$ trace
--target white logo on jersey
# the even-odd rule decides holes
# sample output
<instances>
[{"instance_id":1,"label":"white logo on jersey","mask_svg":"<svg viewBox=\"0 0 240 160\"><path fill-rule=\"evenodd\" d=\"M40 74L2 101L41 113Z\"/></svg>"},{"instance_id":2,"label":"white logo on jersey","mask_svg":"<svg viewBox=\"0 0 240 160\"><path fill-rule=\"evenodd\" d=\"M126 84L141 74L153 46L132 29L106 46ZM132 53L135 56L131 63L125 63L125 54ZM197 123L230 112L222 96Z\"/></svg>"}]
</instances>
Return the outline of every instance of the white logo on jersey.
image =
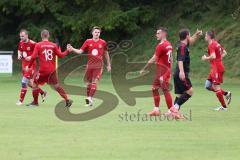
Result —
<instances>
[{"instance_id":1,"label":"white logo on jersey","mask_svg":"<svg viewBox=\"0 0 240 160\"><path fill-rule=\"evenodd\" d=\"M97 56L98 54L98 50L97 49L93 49L92 52L92 53L93 56Z\"/></svg>"},{"instance_id":2,"label":"white logo on jersey","mask_svg":"<svg viewBox=\"0 0 240 160\"><path fill-rule=\"evenodd\" d=\"M22 55L25 59L27 57L27 53L24 51L22 54Z\"/></svg>"},{"instance_id":3,"label":"white logo on jersey","mask_svg":"<svg viewBox=\"0 0 240 160\"><path fill-rule=\"evenodd\" d=\"M27 50L30 51L30 47L27 47Z\"/></svg>"}]
</instances>

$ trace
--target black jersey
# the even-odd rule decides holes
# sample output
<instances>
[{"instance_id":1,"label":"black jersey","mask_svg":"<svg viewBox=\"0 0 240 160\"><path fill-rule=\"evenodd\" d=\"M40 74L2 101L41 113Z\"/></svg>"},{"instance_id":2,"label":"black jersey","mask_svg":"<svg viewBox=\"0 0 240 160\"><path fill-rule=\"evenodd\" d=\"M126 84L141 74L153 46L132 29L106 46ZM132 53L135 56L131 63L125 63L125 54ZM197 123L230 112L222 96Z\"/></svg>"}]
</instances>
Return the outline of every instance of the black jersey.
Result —
<instances>
[{"instance_id":1,"label":"black jersey","mask_svg":"<svg viewBox=\"0 0 240 160\"><path fill-rule=\"evenodd\" d=\"M180 43L179 45L178 43L177 50L177 62L179 61L182 61L183 62L183 66L185 74L188 74L190 71L190 56L189 45L183 44L185 43ZM179 68L178 63L177 63L176 68L175 74L176 73L177 75L180 71Z\"/></svg>"}]
</instances>

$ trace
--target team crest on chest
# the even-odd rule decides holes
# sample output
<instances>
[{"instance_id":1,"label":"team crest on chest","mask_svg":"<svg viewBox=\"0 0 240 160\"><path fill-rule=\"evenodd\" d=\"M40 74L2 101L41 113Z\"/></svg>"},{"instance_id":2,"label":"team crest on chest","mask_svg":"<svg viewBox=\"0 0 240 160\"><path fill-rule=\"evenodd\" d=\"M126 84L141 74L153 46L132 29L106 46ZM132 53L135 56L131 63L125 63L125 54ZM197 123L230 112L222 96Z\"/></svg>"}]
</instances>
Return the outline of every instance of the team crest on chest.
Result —
<instances>
[{"instance_id":1,"label":"team crest on chest","mask_svg":"<svg viewBox=\"0 0 240 160\"><path fill-rule=\"evenodd\" d=\"M29 52L31 48L29 47L27 47L27 49Z\"/></svg>"},{"instance_id":2,"label":"team crest on chest","mask_svg":"<svg viewBox=\"0 0 240 160\"><path fill-rule=\"evenodd\" d=\"M101 49L104 47L100 44L99 47Z\"/></svg>"},{"instance_id":3,"label":"team crest on chest","mask_svg":"<svg viewBox=\"0 0 240 160\"><path fill-rule=\"evenodd\" d=\"M92 44L88 45L91 47L94 45Z\"/></svg>"}]
</instances>

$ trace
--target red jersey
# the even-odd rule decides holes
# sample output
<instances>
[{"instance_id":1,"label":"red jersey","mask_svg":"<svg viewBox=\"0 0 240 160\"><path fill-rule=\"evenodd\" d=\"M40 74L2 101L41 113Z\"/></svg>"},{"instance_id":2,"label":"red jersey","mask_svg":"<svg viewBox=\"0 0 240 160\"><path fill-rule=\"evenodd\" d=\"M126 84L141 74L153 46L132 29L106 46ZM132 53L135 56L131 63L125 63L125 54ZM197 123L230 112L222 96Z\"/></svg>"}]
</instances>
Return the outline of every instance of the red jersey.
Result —
<instances>
[{"instance_id":1,"label":"red jersey","mask_svg":"<svg viewBox=\"0 0 240 160\"><path fill-rule=\"evenodd\" d=\"M67 55L68 53L67 49L64 53L61 52L56 44L45 40L46 41L42 41L36 44L34 51L32 55L32 61L38 57L39 59L39 72L43 74L48 74L53 73L56 69L56 56L60 57L61 58Z\"/></svg>"},{"instance_id":2,"label":"red jersey","mask_svg":"<svg viewBox=\"0 0 240 160\"><path fill-rule=\"evenodd\" d=\"M87 62L88 67L94 67L99 68L103 67L103 60L104 52L107 51L107 44L104 40L100 39L97 41L92 40L94 39L87 39L84 43L80 49L84 51L88 51L88 64Z\"/></svg>"},{"instance_id":3,"label":"red jersey","mask_svg":"<svg viewBox=\"0 0 240 160\"><path fill-rule=\"evenodd\" d=\"M168 70L171 70L172 62L172 54L173 48L171 44L171 43L166 40L163 41L156 46L155 54L156 60L156 65L160 67L167 67Z\"/></svg>"},{"instance_id":4,"label":"red jersey","mask_svg":"<svg viewBox=\"0 0 240 160\"><path fill-rule=\"evenodd\" d=\"M222 53L224 49L217 41L213 40L212 41L208 46L208 54L209 56L214 53L215 53L216 57L215 59L211 60L210 59L211 68L213 69L217 69L217 71L222 72L224 71L224 67L222 61Z\"/></svg>"},{"instance_id":5,"label":"red jersey","mask_svg":"<svg viewBox=\"0 0 240 160\"><path fill-rule=\"evenodd\" d=\"M18 49L21 53L22 59L22 69L23 69L27 66L28 66L30 62L25 60L26 57L31 56L35 47L35 44L37 44L33 41L32 40L28 40L28 42L24 43L26 42L20 41L18 45ZM34 61L32 65L32 69L33 67L35 70L36 65L36 61Z\"/></svg>"}]
</instances>

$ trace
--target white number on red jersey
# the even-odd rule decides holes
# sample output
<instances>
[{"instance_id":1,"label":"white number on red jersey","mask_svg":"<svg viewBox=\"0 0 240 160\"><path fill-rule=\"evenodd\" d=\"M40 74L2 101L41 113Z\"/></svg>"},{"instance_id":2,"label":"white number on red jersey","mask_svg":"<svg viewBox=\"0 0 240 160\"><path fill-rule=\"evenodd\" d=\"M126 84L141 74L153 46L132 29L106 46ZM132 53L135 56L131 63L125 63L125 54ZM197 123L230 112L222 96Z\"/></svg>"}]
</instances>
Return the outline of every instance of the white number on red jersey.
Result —
<instances>
[{"instance_id":1,"label":"white number on red jersey","mask_svg":"<svg viewBox=\"0 0 240 160\"><path fill-rule=\"evenodd\" d=\"M45 56L46 61L51 61L53 58L53 51L50 49L45 49L43 52L43 53Z\"/></svg>"},{"instance_id":2,"label":"white number on red jersey","mask_svg":"<svg viewBox=\"0 0 240 160\"><path fill-rule=\"evenodd\" d=\"M168 63L172 63L172 50L169 50L167 53L168 59Z\"/></svg>"},{"instance_id":3,"label":"white number on red jersey","mask_svg":"<svg viewBox=\"0 0 240 160\"><path fill-rule=\"evenodd\" d=\"M172 46L167 46L166 49L168 49L167 55L168 57L168 63L170 63L171 64L173 60L172 57Z\"/></svg>"}]
</instances>

